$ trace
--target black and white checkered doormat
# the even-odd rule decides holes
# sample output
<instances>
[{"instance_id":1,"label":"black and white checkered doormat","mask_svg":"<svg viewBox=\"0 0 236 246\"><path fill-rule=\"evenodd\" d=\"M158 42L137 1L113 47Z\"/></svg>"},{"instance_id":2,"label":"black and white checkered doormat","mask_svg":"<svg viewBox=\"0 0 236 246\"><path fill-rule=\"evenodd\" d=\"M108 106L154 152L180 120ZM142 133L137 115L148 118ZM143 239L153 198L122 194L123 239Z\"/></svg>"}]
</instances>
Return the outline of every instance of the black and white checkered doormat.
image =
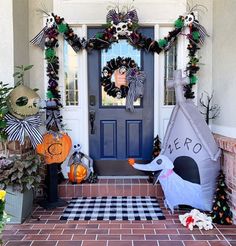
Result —
<instances>
[{"instance_id":1,"label":"black and white checkered doormat","mask_svg":"<svg viewBox=\"0 0 236 246\"><path fill-rule=\"evenodd\" d=\"M84 197L76 198L72 199L60 218L60 220L161 220L165 219L165 218L155 197L145 196L136 196L134 197L130 196L126 197L122 196L116 197Z\"/></svg>"}]
</instances>

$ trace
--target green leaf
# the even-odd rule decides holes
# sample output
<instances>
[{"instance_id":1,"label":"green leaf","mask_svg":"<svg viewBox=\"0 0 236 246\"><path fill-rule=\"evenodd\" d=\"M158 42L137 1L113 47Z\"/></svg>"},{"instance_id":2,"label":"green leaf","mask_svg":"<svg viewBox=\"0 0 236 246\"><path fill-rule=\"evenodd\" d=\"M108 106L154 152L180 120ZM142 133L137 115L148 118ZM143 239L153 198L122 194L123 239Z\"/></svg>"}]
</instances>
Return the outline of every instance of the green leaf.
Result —
<instances>
[{"instance_id":1,"label":"green leaf","mask_svg":"<svg viewBox=\"0 0 236 246\"><path fill-rule=\"evenodd\" d=\"M201 34L197 31L193 31L195 32L192 32L192 36L195 41L199 41L200 35Z\"/></svg>"},{"instance_id":2,"label":"green leaf","mask_svg":"<svg viewBox=\"0 0 236 246\"><path fill-rule=\"evenodd\" d=\"M20 74L20 72L15 72L13 75L14 78L15 76Z\"/></svg>"},{"instance_id":3,"label":"green leaf","mask_svg":"<svg viewBox=\"0 0 236 246\"><path fill-rule=\"evenodd\" d=\"M56 54L55 50L52 48L47 48L45 51L45 53L46 59L50 59L54 57Z\"/></svg>"},{"instance_id":4,"label":"green leaf","mask_svg":"<svg viewBox=\"0 0 236 246\"><path fill-rule=\"evenodd\" d=\"M165 39L160 39L158 42L159 46L162 48L164 48L167 44L167 40Z\"/></svg>"},{"instance_id":5,"label":"green leaf","mask_svg":"<svg viewBox=\"0 0 236 246\"><path fill-rule=\"evenodd\" d=\"M7 126L7 122L4 120L0 120L0 128L6 128Z\"/></svg>"},{"instance_id":6,"label":"green leaf","mask_svg":"<svg viewBox=\"0 0 236 246\"><path fill-rule=\"evenodd\" d=\"M190 84L194 85L195 84L196 84L198 79L197 76L193 75L191 76L190 77Z\"/></svg>"},{"instance_id":7,"label":"green leaf","mask_svg":"<svg viewBox=\"0 0 236 246\"><path fill-rule=\"evenodd\" d=\"M64 33L68 31L69 29L67 24L63 23L62 23L58 25L58 30L60 33Z\"/></svg>"},{"instance_id":8,"label":"green leaf","mask_svg":"<svg viewBox=\"0 0 236 246\"><path fill-rule=\"evenodd\" d=\"M182 28L184 25L184 20L181 18L179 18L175 21L174 26L177 28Z\"/></svg>"},{"instance_id":9,"label":"green leaf","mask_svg":"<svg viewBox=\"0 0 236 246\"><path fill-rule=\"evenodd\" d=\"M29 65L25 67L24 66L24 71L30 70L34 65Z\"/></svg>"}]
</instances>

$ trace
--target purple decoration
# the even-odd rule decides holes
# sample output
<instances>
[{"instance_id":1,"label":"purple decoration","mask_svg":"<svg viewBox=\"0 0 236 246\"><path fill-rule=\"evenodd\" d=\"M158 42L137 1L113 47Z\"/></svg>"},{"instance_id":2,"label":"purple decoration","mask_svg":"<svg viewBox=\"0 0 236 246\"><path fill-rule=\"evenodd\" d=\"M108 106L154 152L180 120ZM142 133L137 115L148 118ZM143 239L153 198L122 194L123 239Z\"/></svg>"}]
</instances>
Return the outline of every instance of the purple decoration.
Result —
<instances>
[{"instance_id":1,"label":"purple decoration","mask_svg":"<svg viewBox=\"0 0 236 246\"><path fill-rule=\"evenodd\" d=\"M49 87L53 89L57 87L58 86L58 82L57 81L53 79L49 79L48 83Z\"/></svg>"}]
</instances>

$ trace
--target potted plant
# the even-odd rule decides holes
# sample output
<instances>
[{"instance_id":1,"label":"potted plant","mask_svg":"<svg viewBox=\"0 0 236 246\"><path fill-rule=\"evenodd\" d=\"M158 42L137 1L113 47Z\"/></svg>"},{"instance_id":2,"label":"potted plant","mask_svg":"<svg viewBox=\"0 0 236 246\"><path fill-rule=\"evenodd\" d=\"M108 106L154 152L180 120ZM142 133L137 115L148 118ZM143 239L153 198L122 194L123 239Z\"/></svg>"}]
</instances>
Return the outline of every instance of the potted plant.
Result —
<instances>
[{"instance_id":1,"label":"potted plant","mask_svg":"<svg viewBox=\"0 0 236 246\"><path fill-rule=\"evenodd\" d=\"M6 191L4 190L0 190L0 246L2 243L1 235L5 225L8 220L8 217L6 212L5 211L5 201Z\"/></svg>"},{"instance_id":2,"label":"potted plant","mask_svg":"<svg viewBox=\"0 0 236 246\"><path fill-rule=\"evenodd\" d=\"M22 157L14 156L9 159L3 158L0 159L0 182L1 188L6 189L7 193L6 198L5 210L11 217L10 223L21 223L29 216L32 211L33 203L33 189L37 187L41 181L41 177L39 174L39 167L41 163L40 158L36 154L32 154L26 157Z\"/></svg>"}]
</instances>

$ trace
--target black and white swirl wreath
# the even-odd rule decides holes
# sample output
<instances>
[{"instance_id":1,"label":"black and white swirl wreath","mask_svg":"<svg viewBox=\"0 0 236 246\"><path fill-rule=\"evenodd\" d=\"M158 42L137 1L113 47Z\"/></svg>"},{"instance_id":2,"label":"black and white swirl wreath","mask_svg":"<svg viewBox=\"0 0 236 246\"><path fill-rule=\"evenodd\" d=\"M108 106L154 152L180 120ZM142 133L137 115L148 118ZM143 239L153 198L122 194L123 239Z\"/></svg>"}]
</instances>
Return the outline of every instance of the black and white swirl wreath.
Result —
<instances>
[{"instance_id":1,"label":"black and white swirl wreath","mask_svg":"<svg viewBox=\"0 0 236 246\"><path fill-rule=\"evenodd\" d=\"M104 88L104 90L108 95L118 99L126 97L128 93L129 89L128 83L127 85L122 85L119 87L117 87L115 81L112 81L112 76L117 69L121 75L122 74L126 73L129 69L134 68L139 69L137 65L134 60L129 57L124 58L119 56L119 57L111 59L111 60L106 63L102 70L101 83L101 84Z\"/></svg>"}]
</instances>

